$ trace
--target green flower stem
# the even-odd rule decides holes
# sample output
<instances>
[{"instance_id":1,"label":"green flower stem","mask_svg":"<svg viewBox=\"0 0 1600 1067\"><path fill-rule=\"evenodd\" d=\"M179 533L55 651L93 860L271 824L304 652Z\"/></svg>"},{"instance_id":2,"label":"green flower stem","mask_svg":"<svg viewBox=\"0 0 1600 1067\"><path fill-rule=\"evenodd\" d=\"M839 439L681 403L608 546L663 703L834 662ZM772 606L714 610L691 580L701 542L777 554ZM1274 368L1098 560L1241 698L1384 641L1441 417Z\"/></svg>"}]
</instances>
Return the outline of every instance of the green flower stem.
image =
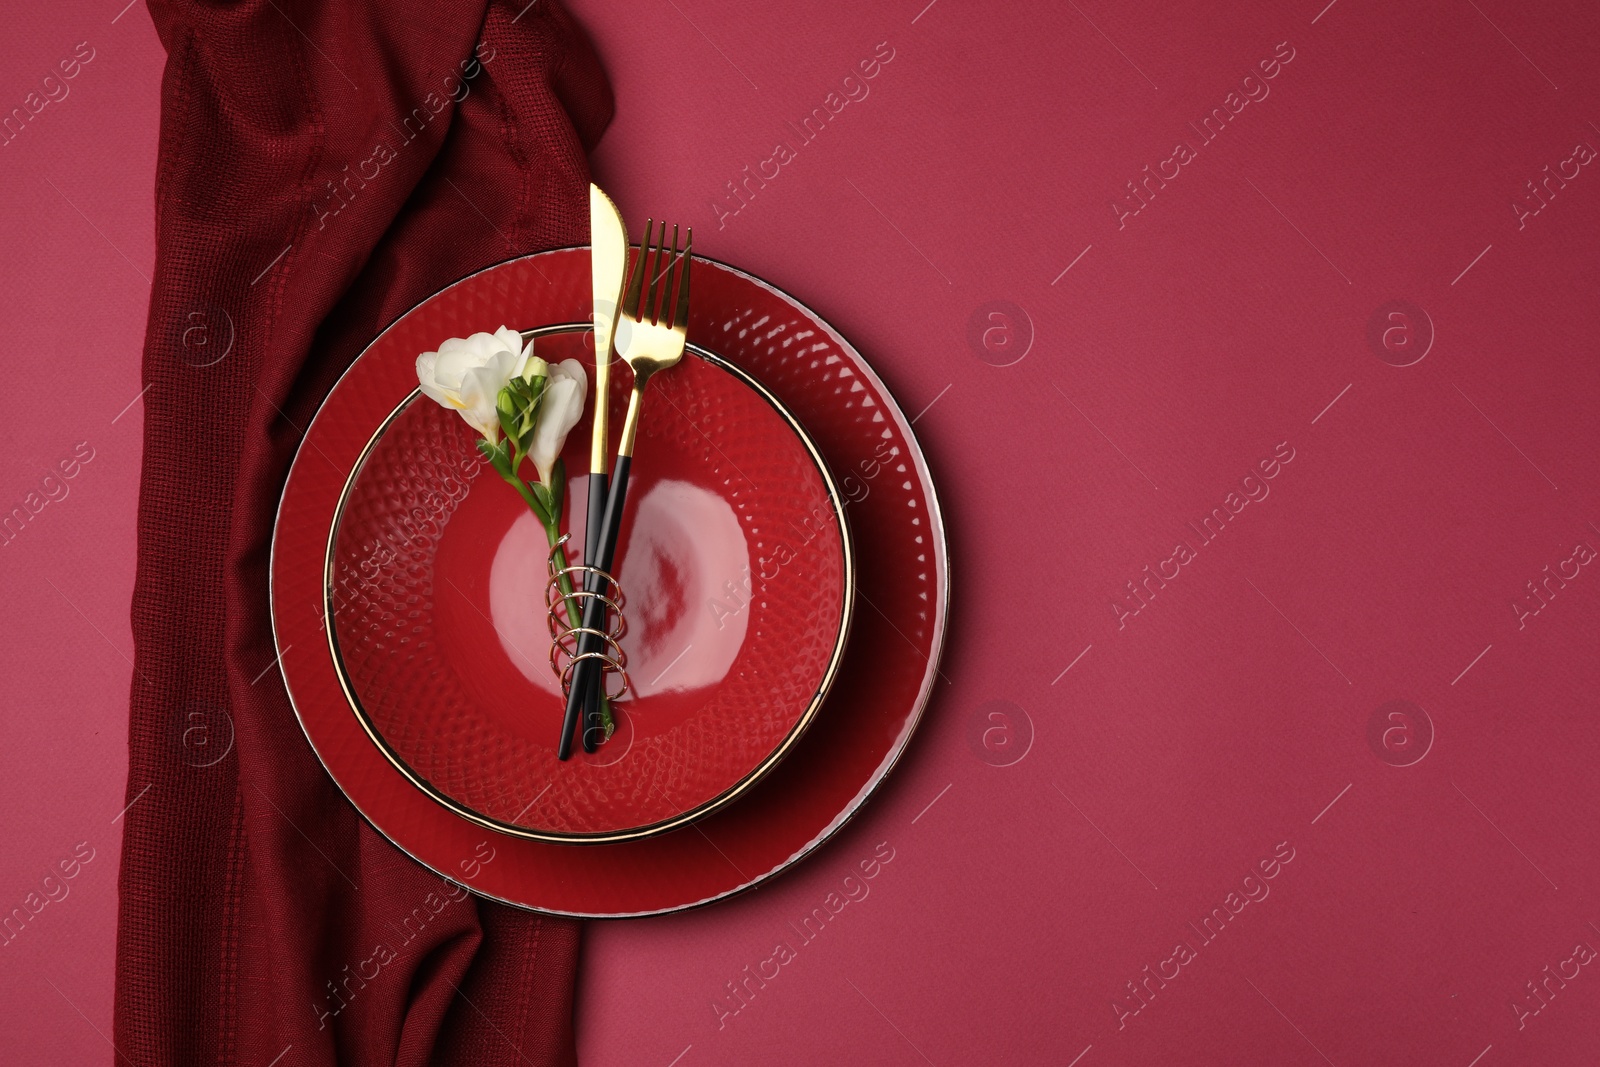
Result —
<instances>
[{"instance_id":1,"label":"green flower stem","mask_svg":"<svg viewBox=\"0 0 1600 1067\"><path fill-rule=\"evenodd\" d=\"M557 581L567 607L568 617L572 626L580 626L582 617L574 587L567 571L569 564L564 548L559 543L561 535L558 515L551 516L549 521L542 521L543 510L528 484L514 474L500 471L502 478L519 492L544 527L550 547L555 551L559 570ZM607 740L611 735L615 726L609 699L604 691L603 679L601 683L600 715ZM521 455L516 455L512 461L511 472L520 466Z\"/></svg>"}]
</instances>

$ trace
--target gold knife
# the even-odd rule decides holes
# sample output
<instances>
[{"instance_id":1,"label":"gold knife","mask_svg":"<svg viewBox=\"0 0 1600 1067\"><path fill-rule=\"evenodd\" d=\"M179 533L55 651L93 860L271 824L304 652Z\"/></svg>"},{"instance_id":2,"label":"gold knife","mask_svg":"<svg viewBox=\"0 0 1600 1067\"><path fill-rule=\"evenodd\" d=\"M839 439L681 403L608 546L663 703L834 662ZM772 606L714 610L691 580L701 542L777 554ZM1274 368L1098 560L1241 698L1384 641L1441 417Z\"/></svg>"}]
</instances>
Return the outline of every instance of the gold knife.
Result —
<instances>
[{"instance_id":1,"label":"gold knife","mask_svg":"<svg viewBox=\"0 0 1600 1067\"><path fill-rule=\"evenodd\" d=\"M606 476L609 451L608 424L609 374L613 341L628 256L627 238L620 213L606 193L590 183L593 315L596 374L594 420L591 454L591 472Z\"/></svg>"},{"instance_id":2,"label":"gold knife","mask_svg":"<svg viewBox=\"0 0 1600 1067\"><path fill-rule=\"evenodd\" d=\"M591 255L595 365L595 381L591 461L584 561L592 567L600 550L602 518L607 498L609 388L613 343L628 256L626 232L619 212L612 200L596 184L590 183ZM605 733L599 723L601 692L605 685L603 673L594 689L585 695L585 712L580 734L585 751L593 752ZM592 592L600 592L595 581L586 577L585 588Z\"/></svg>"}]
</instances>

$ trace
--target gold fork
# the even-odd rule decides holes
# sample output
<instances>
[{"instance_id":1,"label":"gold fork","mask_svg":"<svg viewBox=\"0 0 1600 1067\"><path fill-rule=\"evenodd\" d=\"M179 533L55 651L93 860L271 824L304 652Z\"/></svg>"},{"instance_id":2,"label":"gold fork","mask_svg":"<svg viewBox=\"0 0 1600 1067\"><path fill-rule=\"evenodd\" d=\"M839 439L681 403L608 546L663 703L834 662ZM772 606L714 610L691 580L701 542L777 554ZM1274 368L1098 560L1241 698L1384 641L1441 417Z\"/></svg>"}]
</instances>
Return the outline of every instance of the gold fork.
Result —
<instances>
[{"instance_id":1,"label":"gold fork","mask_svg":"<svg viewBox=\"0 0 1600 1067\"><path fill-rule=\"evenodd\" d=\"M634 380L611 478L602 524L598 557L593 565L605 573L612 569L644 393L653 375L677 364L684 354L689 305L692 228L687 231L687 243L680 254L678 227L674 225L670 257L665 246L666 222L662 226L653 254L650 244L653 220L648 221L646 233L627 283L615 339L616 351L633 372ZM557 756L564 761L571 755L573 735L585 703L585 694L603 655L599 636L604 630L604 605L600 598L586 598ZM582 740L585 751L594 752L602 735L598 721L585 722Z\"/></svg>"}]
</instances>

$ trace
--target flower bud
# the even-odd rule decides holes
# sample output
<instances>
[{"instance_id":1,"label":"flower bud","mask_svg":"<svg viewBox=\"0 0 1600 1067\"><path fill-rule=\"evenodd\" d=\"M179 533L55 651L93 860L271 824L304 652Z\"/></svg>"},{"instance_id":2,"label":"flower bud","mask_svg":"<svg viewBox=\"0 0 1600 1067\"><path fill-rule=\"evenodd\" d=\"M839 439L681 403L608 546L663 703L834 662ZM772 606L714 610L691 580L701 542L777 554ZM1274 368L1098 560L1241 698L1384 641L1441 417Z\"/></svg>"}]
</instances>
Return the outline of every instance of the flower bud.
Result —
<instances>
[{"instance_id":1,"label":"flower bud","mask_svg":"<svg viewBox=\"0 0 1600 1067\"><path fill-rule=\"evenodd\" d=\"M535 378L548 376L549 370L549 364L542 358L529 354L521 375L524 381L531 383ZM531 342L529 348L531 349Z\"/></svg>"}]
</instances>

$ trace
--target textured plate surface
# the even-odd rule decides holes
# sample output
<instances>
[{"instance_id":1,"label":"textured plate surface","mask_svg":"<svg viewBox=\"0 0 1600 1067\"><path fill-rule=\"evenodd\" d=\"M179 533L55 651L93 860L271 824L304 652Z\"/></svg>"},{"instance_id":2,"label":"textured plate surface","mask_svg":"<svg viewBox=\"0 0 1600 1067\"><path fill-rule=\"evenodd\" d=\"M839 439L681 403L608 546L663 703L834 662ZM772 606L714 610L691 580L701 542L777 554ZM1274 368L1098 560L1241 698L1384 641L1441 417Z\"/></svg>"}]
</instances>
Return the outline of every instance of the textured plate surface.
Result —
<instances>
[{"instance_id":1,"label":"textured plate surface","mask_svg":"<svg viewBox=\"0 0 1600 1067\"><path fill-rule=\"evenodd\" d=\"M548 655L546 531L474 448L478 434L455 413L414 394L387 420L347 486L328 557L330 645L343 669L350 698L378 743L414 781L463 814L499 829L554 839L605 840L658 832L729 802L780 759L814 717L843 650L850 614L851 564L840 495L802 431L769 394L715 356L693 353L647 391L615 569L625 592L631 690L614 704L618 732L596 752L560 762L554 753L566 705ZM540 334L534 348L545 360L590 359L586 324ZM564 526L573 535L571 561L581 556L588 475L570 479ZM569 470L584 470L589 446L586 419L569 438L564 457ZM612 393L612 426L619 432L630 382L624 368Z\"/></svg>"},{"instance_id":2,"label":"textured plate surface","mask_svg":"<svg viewBox=\"0 0 1600 1067\"><path fill-rule=\"evenodd\" d=\"M341 380L310 427L286 485L273 546L273 620L286 681L304 730L335 780L372 824L416 859L486 896L551 913L603 917L655 914L706 903L761 882L806 855L845 822L892 767L917 724L934 679L944 632L948 583L943 527L929 474L905 417L860 355L814 314L772 287L731 268L705 260L697 264L689 339L720 353L771 389L810 431L843 493L855 546L859 616L828 702L789 756L740 800L684 829L639 840L581 847L499 835L458 816L415 787L375 746L345 701L323 631L322 561L341 489L377 426L414 388L413 358L440 335L470 331L488 315L527 327L585 320L589 302L587 249L570 249L517 259L481 272L439 293L386 330ZM475 848L487 840L495 859L474 864Z\"/></svg>"}]
</instances>

